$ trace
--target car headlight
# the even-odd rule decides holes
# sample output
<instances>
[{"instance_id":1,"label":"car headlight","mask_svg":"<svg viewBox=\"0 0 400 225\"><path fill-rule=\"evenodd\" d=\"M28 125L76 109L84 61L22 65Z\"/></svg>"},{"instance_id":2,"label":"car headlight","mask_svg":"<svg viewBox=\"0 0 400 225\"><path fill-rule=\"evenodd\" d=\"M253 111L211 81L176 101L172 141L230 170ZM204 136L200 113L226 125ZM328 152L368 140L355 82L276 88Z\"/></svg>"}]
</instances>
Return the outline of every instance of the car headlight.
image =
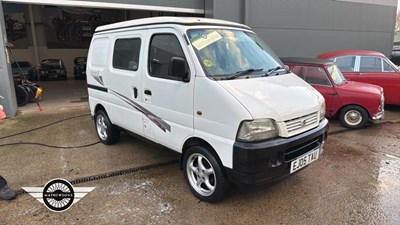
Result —
<instances>
[{"instance_id":1,"label":"car headlight","mask_svg":"<svg viewBox=\"0 0 400 225\"><path fill-rule=\"evenodd\" d=\"M237 140L245 142L250 142L259 141L272 138L278 136L278 131L276 126L274 120L268 119L255 119L257 120L249 121L243 121L239 127L239 128L237 136Z\"/></svg>"},{"instance_id":2,"label":"car headlight","mask_svg":"<svg viewBox=\"0 0 400 225\"><path fill-rule=\"evenodd\" d=\"M321 103L320 114L320 120L321 120L325 117L326 109L325 101L323 101L322 105Z\"/></svg>"}]
</instances>

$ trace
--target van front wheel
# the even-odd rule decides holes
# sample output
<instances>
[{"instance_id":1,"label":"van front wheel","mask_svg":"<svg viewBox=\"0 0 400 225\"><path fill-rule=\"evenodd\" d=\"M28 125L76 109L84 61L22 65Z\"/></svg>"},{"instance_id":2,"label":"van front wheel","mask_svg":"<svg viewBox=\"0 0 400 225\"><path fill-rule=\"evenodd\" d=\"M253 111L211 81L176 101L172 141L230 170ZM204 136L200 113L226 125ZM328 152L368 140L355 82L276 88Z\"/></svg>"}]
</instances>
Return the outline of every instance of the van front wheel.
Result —
<instances>
[{"instance_id":1,"label":"van front wheel","mask_svg":"<svg viewBox=\"0 0 400 225\"><path fill-rule=\"evenodd\" d=\"M216 159L212 153L207 149L201 146L195 146L189 148L185 153L183 162L184 164L184 172L186 180L191 189L192 193L198 198L203 201L214 203L215 202L221 201L224 197L229 192L230 188L230 182L227 178L220 163Z\"/></svg>"},{"instance_id":2,"label":"van front wheel","mask_svg":"<svg viewBox=\"0 0 400 225\"><path fill-rule=\"evenodd\" d=\"M117 142L120 136L120 131L116 126L111 123L107 115L103 110L100 110L96 112L95 117L95 125L98 136L102 143L109 145L113 144Z\"/></svg>"}]
</instances>

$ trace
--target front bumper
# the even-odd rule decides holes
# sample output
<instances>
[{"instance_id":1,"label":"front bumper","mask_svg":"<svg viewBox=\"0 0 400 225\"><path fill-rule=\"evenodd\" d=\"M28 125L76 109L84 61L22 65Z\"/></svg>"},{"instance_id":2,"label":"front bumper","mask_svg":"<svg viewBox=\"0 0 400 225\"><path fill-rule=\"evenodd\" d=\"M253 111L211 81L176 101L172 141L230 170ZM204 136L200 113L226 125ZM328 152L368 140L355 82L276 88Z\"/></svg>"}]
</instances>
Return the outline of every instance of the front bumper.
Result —
<instances>
[{"instance_id":1,"label":"front bumper","mask_svg":"<svg viewBox=\"0 0 400 225\"><path fill-rule=\"evenodd\" d=\"M289 175L290 175L290 163L300 156L314 149L319 146L323 145L327 139L327 134L329 126L326 118L320 122L318 127L295 136L288 138L278 138L258 143L253 143L235 142L233 150L233 169L226 168L227 173L231 181L240 187L241 186L255 186L273 182Z\"/></svg>"},{"instance_id":2,"label":"front bumper","mask_svg":"<svg viewBox=\"0 0 400 225\"><path fill-rule=\"evenodd\" d=\"M384 110L382 110L382 111L374 115L371 119L374 120L380 120L384 118Z\"/></svg>"},{"instance_id":3,"label":"front bumper","mask_svg":"<svg viewBox=\"0 0 400 225\"><path fill-rule=\"evenodd\" d=\"M66 76L66 72L65 72L62 70L41 70L39 73L41 78L56 77L62 77Z\"/></svg>"}]
</instances>

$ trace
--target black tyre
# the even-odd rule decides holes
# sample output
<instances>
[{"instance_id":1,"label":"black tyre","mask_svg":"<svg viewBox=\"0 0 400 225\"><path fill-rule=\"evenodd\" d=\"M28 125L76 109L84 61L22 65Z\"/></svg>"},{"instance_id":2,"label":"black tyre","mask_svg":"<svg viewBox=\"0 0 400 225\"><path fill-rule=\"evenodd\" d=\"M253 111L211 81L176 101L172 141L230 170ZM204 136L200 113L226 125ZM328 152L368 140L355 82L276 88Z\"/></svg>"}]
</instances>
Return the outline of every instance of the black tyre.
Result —
<instances>
[{"instance_id":1,"label":"black tyre","mask_svg":"<svg viewBox=\"0 0 400 225\"><path fill-rule=\"evenodd\" d=\"M358 129L363 128L366 124L368 122L369 118L367 111L363 108L359 106L355 105L351 105L347 106L342 109L341 110L339 114L339 120L341 124L345 127L353 129Z\"/></svg>"},{"instance_id":2,"label":"black tyre","mask_svg":"<svg viewBox=\"0 0 400 225\"><path fill-rule=\"evenodd\" d=\"M120 130L116 126L111 123L107 115L103 110L100 110L96 112L95 117L95 125L97 134L100 140L105 144L109 145L113 144L117 142L120 136Z\"/></svg>"},{"instance_id":3,"label":"black tyre","mask_svg":"<svg viewBox=\"0 0 400 225\"><path fill-rule=\"evenodd\" d=\"M193 146L188 149L185 153L183 161L183 166L185 178L193 194L198 198L203 201L213 203L221 201L229 192L231 184L225 173L222 166L215 157L210 150L202 146Z\"/></svg>"},{"instance_id":4,"label":"black tyre","mask_svg":"<svg viewBox=\"0 0 400 225\"><path fill-rule=\"evenodd\" d=\"M30 100L29 94L25 88L19 85L16 85L15 87L17 103L18 106L22 106L26 105L29 101L29 98Z\"/></svg>"}]
</instances>

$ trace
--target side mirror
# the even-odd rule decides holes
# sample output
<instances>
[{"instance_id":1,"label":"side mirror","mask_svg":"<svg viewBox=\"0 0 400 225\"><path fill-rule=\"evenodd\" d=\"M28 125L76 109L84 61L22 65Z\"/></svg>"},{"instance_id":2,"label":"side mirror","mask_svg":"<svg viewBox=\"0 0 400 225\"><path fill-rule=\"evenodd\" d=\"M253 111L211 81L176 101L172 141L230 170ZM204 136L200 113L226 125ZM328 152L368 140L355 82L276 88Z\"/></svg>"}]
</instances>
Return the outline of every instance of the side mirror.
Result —
<instances>
[{"instance_id":1,"label":"side mirror","mask_svg":"<svg viewBox=\"0 0 400 225\"><path fill-rule=\"evenodd\" d=\"M185 59L181 57L172 57L170 61L169 68L169 72L168 70L169 75L175 77L179 78L183 81L185 82L189 82L190 81L189 72L188 72Z\"/></svg>"}]
</instances>

